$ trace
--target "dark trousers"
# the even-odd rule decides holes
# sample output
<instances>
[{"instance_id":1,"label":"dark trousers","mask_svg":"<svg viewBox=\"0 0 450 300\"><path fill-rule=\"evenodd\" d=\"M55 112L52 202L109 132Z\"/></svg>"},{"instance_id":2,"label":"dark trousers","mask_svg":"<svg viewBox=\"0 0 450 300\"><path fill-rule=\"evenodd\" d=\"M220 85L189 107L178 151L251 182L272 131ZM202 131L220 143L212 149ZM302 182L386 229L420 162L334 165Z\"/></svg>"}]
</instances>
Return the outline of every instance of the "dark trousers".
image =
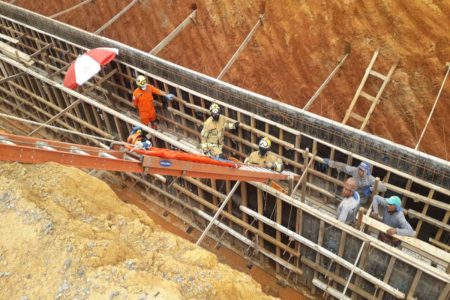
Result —
<instances>
[{"instance_id":1,"label":"dark trousers","mask_svg":"<svg viewBox=\"0 0 450 300\"><path fill-rule=\"evenodd\" d=\"M380 232L378 236L378 239L394 247L399 247L401 243L401 241L385 233L381 232Z\"/></svg>"}]
</instances>

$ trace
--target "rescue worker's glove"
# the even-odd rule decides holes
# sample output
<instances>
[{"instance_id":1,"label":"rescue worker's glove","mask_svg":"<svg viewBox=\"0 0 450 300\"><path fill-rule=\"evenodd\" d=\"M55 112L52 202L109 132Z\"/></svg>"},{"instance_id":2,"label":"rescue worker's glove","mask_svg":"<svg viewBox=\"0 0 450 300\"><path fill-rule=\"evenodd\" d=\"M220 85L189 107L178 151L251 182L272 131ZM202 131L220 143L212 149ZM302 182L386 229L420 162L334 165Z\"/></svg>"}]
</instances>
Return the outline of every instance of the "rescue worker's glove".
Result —
<instances>
[{"instance_id":1,"label":"rescue worker's glove","mask_svg":"<svg viewBox=\"0 0 450 300\"><path fill-rule=\"evenodd\" d=\"M152 147L152 143L151 142L147 140L148 141L141 142L143 141L139 141L135 143L133 150L140 150L142 149L147 150L151 148Z\"/></svg>"},{"instance_id":2,"label":"rescue worker's glove","mask_svg":"<svg viewBox=\"0 0 450 300\"><path fill-rule=\"evenodd\" d=\"M284 165L282 164L277 163L273 163L271 167L269 168L272 170L276 172L277 172L281 173L284 169Z\"/></svg>"},{"instance_id":3,"label":"rescue worker's glove","mask_svg":"<svg viewBox=\"0 0 450 300\"><path fill-rule=\"evenodd\" d=\"M168 101L172 101L173 100L175 96L173 94L169 93L170 94L166 94L165 97Z\"/></svg>"},{"instance_id":4,"label":"rescue worker's glove","mask_svg":"<svg viewBox=\"0 0 450 300\"><path fill-rule=\"evenodd\" d=\"M204 155L208 155L209 157L209 150L206 143L202 143L204 144L201 144L201 148Z\"/></svg>"},{"instance_id":5,"label":"rescue worker's glove","mask_svg":"<svg viewBox=\"0 0 450 300\"><path fill-rule=\"evenodd\" d=\"M327 158L324 158L323 161L323 163L319 163L317 169L322 172L326 172L328 170L329 166L329 161L331 161Z\"/></svg>"},{"instance_id":6,"label":"rescue worker's glove","mask_svg":"<svg viewBox=\"0 0 450 300\"><path fill-rule=\"evenodd\" d=\"M372 187L368 186L364 188L363 193L364 197L369 197L372 193Z\"/></svg>"},{"instance_id":7,"label":"rescue worker's glove","mask_svg":"<svg viewBox=\"0 0 450 300\"><path fill-rule=\"evenodd\" d=\"M146 150L150 149L152 147L152 143L148 140L147 139L144 143L143 141L143 148Z\"/></svg>"}]
</instances>

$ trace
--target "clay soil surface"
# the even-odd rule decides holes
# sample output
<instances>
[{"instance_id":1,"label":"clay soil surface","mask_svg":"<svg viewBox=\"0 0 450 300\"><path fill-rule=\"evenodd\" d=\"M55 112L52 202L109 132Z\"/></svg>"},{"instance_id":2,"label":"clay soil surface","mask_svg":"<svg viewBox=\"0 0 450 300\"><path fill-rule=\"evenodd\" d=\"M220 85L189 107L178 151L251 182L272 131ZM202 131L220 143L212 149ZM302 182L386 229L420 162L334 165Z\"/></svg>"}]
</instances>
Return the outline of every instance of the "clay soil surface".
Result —
<instances>
[{"instance_id":1,"label":"clay soil surface","mask_svg":"<svg viewBox=\"0 0 450 300\"><path fill-rule=\"evenodd\" d=\"M407 1L377 0L364 1L352 0L329 1L267 0L165 0L155 1L145 0L136 4L101 34L145 51L151 50L191 13L193 6L197 8L196 24L187 26L158 56L213 77L217 76L255 24L260 14L264 14L264 22L233 66L222 79L233 84L302 108L343 56L345 43L351 44L351 54L340 70L309 110L341 123L375 50L380 47L380 55L373 68L384 75L398 59L399 63L368 124L366 131L401 144L414 148L425 125L445 74L446 62L450 61L450 0L411 0ZM446 159L450 158L450 131L448 119L450 112L450 85L447 81L419 150ZM128 4L129 0L97 0L56 19L92 32L99 28ZM48 16L79 3L78 0L51 1L16 0L17 5ZM363 90L375 96L381 80L371 78ZM355 110L359 114L365 116L368 109L368 100L360 99ZM349 125L359 127L360 123L351 119Z\"/></svg>"},{"instance_id":2,"label":"clay soil surface","mask_svg":"<svg viewBox=\"0 0 450 300\"><path fill-rule=\"evenodd\" d=\"M133 205L122 202L106 183L77 169L50 163L42 165L26 165L0 163L0 284L1 288L0 299L193 299L275 299L262 293L261 286L248 275L237 271L219 262L217 256L161 228L140 209Z\"/></svg>"}]
</instances>

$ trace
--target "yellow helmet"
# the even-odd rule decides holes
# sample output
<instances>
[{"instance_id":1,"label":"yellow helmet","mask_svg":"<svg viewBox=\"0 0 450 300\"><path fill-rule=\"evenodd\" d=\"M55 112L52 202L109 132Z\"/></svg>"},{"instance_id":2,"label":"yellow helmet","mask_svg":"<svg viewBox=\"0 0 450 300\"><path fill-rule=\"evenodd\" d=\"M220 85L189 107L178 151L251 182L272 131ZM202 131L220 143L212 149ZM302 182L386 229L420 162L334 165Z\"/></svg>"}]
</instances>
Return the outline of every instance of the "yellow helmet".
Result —
<instances>
[{"instance_id":1,"label":"yellow helmet","mask_svg":"<svg viewBox=\"0 0 450 300\"><path fill-rule=\"evenodd\" d=\"M212 114L214 112L219 113L220 111L220 106L216 103L212 103L209 109Z\"/></svg>"},{"instance_id":2,"label":"yellow helmet","mask_svg":"<svg viewBox=\"0 0 450 300\"><path fill-rule=\"evenodd\" d=\"M147 85L146 84L146 79L143 75L139 75L136 80L136 84L139 86Z\"/></svg>"},{"instance_id":3,"label":"yellow helmet","mask_svg":"<svg viewBox=\"0 0 450 300\"><path fill-rule=\"evenodd\" d=\"M270 149L271 147L271 142L269 138L267 137L265 137L261 139L259 143L259 147L265 149Z\"/></svg>"}]
</instances>

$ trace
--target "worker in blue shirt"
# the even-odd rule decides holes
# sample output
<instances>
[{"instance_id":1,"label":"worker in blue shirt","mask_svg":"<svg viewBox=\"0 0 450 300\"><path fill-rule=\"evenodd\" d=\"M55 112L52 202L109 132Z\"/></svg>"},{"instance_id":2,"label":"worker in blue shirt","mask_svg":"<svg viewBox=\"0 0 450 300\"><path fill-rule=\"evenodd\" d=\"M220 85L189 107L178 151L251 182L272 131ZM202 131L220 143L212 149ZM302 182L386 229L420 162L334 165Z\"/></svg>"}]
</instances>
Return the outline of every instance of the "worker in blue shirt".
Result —
<instances>
[{"instance_id":1,"label":"worker in blue shirt","mask_svg":"<svg viewBox=\"0 0 450 300\"><path fill-rule=\"evenodd\" d=\"M414 237L416 233L406 219L404 215L403 211L401 207L401 199L397 196L393 196L389 198L384 198L378 195L374 197L372 205L373 205L373 212L370 216L376 219L380 219L379 212L379 207L382 206L384 207L384 212L383 217L381 221L391 227L385 232L387 233L380 232L379 239L391 245L396 247L400 245L400 240L393 238L394 233L401 236L407 236Z\"/></svg>"}]
</instances>

